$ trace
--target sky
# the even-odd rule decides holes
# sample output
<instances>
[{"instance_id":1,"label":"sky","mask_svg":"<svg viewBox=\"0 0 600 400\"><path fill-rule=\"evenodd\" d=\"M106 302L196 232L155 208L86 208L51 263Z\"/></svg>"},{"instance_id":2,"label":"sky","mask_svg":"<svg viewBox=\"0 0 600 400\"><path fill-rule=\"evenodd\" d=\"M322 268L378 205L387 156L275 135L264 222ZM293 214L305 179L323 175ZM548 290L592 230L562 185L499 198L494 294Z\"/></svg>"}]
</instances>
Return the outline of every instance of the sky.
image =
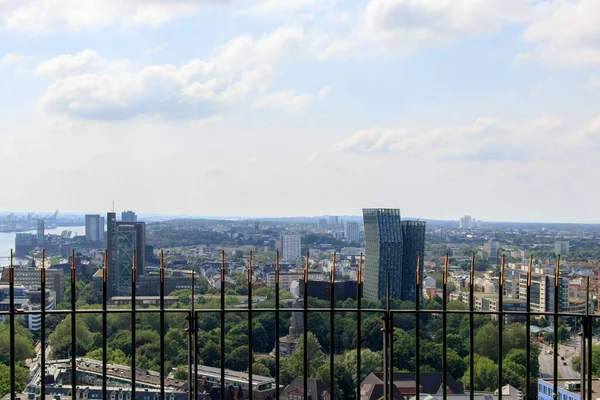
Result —
<instances>
[{"instance_id":1,"label":"sky","mask_svg":"<svg viewBox=\"0 0 600 400\"><path fill-rule=\"evenodd\" d=\"M132 209L140 213L239 216L357 215L367 207L393 207L412 217L454 219L466 214L488 221L600 222L600 154L600 0L9 0L0 0L0 153L3 187L0 211L58 210L105 213L114 203L117 210Z\"/></svg>"}]
</instances>

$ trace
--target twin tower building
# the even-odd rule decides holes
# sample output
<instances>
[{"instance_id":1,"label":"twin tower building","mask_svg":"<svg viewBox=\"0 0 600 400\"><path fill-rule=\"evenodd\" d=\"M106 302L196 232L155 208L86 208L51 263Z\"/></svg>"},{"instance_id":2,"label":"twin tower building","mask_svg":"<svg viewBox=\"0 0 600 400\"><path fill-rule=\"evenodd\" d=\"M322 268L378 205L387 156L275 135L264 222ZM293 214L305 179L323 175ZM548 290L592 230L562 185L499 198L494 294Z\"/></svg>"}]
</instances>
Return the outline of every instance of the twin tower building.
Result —
<instances>
[{"instance_id":1,"label":"twin tower building","mask_svg":"<svg viewBox=\"0 0 600 400\"><path fill-rule=\"evenodd\" d=\"M425 221L402 221L399 209L363 209L363 218L366 244L365 249L364 281L363 294L365 298L377 299L386 298L389 279L389 294L392 299L404 301L417 301L416 286L417 262L420 263L420 276L418 280L422 282L424 252L425 248Z\"/></svg>"}]
</instances>

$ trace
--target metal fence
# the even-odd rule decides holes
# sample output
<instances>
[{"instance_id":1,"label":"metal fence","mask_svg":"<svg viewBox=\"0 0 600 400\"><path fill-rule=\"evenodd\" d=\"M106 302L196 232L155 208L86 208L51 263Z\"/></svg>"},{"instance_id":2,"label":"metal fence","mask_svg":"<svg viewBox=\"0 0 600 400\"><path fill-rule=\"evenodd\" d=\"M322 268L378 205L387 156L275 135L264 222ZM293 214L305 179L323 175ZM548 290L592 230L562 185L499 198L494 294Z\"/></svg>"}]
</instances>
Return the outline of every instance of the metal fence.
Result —
<instances>
[{"instance_id":1,"label":"metal fence","mask_svg":"<svg viewBox=\"0 0 600 400\"><path fill-rule=\"evenodd\" d=\"M579 318L586 351L581 360L584 384L581 390L581 399L592 400L592 325L594 316L589 314L590 279L587 277L587 298L585 314L559 312L559 292L560 256L556 257L553 312L531 312L531 283L533 256L529 261L529 269L527 273L526 311L506 311L502 309L491 311L475 310L474 302L475 255L471 259L469 277L469 301L467 310L448 310L448 255L445 259L442 290L442 310L423 309L422 304L422 288L420 280L421 255L418 259L415 287L418 298L414 309L394 309L390 307L389 278L387 282L387 299L385 308L364 309L361 304L363 280L362 272L363 254L360 255L357 279L356 308L336 308L334 288L335 280L336 256L334 252L330 283L330 306L326 308L308 308L309 254L305 257L303 303L303 308L280 308L280 260L277 252L275 271L275 308L253 308L252 296L253 286L253 255L249 253L247 277L247 308L239 309L226 308L226 271L225 252L221 252L221 270L220 307L215 309L195 309L194 284L192 280L192 300L190 309L165 309L165 270L163 252L160 256L160 304L158 308L136 308L136 277L135 252L133 256L131 276L132 282L131 305L129 309L108 308L108 260L105 253L102 271L102 309L76 309L76 260L74 250L71 254L70 284L71 296L71 308L66 310L46 310L46 287L45 252L42 253L41 284L41 311L29 311L15 308L15 277L12 252L9 273L10 309L0 313L5 318L8 314L10 327L10 365L16 365L15 350L15 326L17 317L29 314L41 315L42 322L40 336L41 345L40 368L43 373L46 366L46 331L45 316L53 314L71 315L71 394L77 393L77 373L76 346L77 314L102 313L102 388L103 398L107 398L107 315L113 313L128 313L134 322L138 314L151 313L160 319L160 400L165 399L165 315L172 313L184 314L187 321L189 363L188 367L189 399L198 399L198 320L203 313L216 313L220 315L221 384L226 381L225 362L225 314L230 313L247 313L248 328L248 398L253 399L253 350L252 323L254 313L274 313L276 318L275 331L276 344L274 349L276 370L274 399L280 399L280 369L281 355L279 342L280 332L279 321L281 312L301 312L304 323L303 347L304 351L303 378L304 399L308 397L308 316L312 312L329 313L330 321L329 371L331 384L329 393L330 399L335 398L334 355L334 316L335 312L354 313L356 317L357 383L355 388L357 400L360 396L362 313L377 313L381 315L383 338L383 378L385 399L394 399L395 393L393 360L394 338L394 317L400 314L415 316L415 328L419 333L421 316L428 314L442 318L442 359L443 399L447 399L447 370L448 366L447 319L449 315L469 315L469 397L474 400L474 369L475 361L474 338L474 317L480 314L497 316L499 341L498 374L498 399L502 400L503 373L502 362L502 337L505 317L511 315L524 317L526 330L526 375L523 395L525 399L533 398L530 362L531 356L531 318L542 316L552 319L555 323L553 346L553 396L558 398L558 345L556 323L560 317ZM136 399L136 378L135 323L132 323L131 398ZM416 335L415 379L416 397L420 395L420 335ZM505 280L504 273L505 260L503 256L500 268L498 294L499 305L503 302ZM16 393L15 368L10 368L10 395L14 400ZM45 398L46 390L42 375L40 389L40 398ZM226 393L222 386L220 393L221 399L226 400Z\"/></svg>"}]
</instances>

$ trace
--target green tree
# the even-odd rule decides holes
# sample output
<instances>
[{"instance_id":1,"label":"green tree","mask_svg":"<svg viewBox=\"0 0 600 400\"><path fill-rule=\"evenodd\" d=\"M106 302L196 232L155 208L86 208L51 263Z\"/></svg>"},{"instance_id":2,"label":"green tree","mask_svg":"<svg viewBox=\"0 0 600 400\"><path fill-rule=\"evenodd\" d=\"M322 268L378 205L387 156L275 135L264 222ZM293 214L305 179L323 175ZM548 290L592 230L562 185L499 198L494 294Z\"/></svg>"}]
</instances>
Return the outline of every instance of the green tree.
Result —
<instances>
[{"instance_id":1,"label":"green tree","mask_svg":"<svg viewBox=\"0 0 600 400\"><path fill-rule=\"evenodd\" d=\"M11 367L0 363L0 397L3 397L10 392L10 373ZM16 381L15 379L16 387L16 391L19 392L23 391L26 385L29 380L29 373L28 369L20 365L16 365L18 366L14 366Z\"/></svg>"},{"instance_id":2,"label":"green tree","mask_svg":"<svg viewBox=\"0 0 600 400\"><path fill-rule=\"evenodd\" d=\"M264 364L259 362L254 362L252 366L253 366L253 374L264 376L271 377L271 372L268 367Z\"/></svg>"},{"instance_id":3,"label":"green tree","mask_svg":"<svg viewBox=\"0 0 600 400\"><path fill-rule=\"evenodd\" d=\"M24 361L24 360L35 356L35 351L31 332L20 323L16 322L15 325L15 355L17 361ZM10 346L11 338L10 333L9 320L7 317L4 322L0 326L0 362L1 362L7 365L10 363Z\"/></svg>"},{"instance_id":4,"label":"green tree","mask_svg":"<svg viewBox=\"0 0 600 400\"><path fill-rule=\"evenodd\" d=\"M503 360L504 363L509 363L513 362L521 366L525 366L527 362L526 350L524 349L513 349L509 351L506 355ZM530 366L531 376L535 378L539 377L539 351L537 345L532 345L532 349L530 361Z\"/></svg>"},{"instance_id":5,"label":"green tree","mask_svg":"<svg viewBox=\"0 0 600 400\"><path fill-rule=\"evenodd\" d=\"M503 362L502 370L503 372L503 384L509 384L518 389L521 390L524 382L525 370L525 366L517 363L513 361Z\"/></svg>"},{"instance_id":6,"label":"green tree","mask_svg":"<svg viewBox=\"0 0 600 400\"><path fill-rule=\"evenodd\" d=\"M308 373L309 377L315 377L318 370L325 362L325 358L321 348L321 346L315 335L310 332L309 331L307 339L308 349L307 347ZM303 376L304 356L304 344L303 335L300 335L297 346L288 359L287 366L292 376L296 377L299 376Z\"/></svg>"},{"instance_id":7,"label":"green tree","mask_svg":"<svg viewBox=\"0 0 600 400\"><path fill-rule=\"evenodd\" d=\"M369 349L361 349L361 372L360 381L364 380L369 373L374 372L378 372L382 370L383 360L381 353L372 351ZM350 374L354 384L356 384L357 374L357 350L350 350L344 354L343 361L342 361L345 368Z\"/></svg>"},{"instance_id":8,"label":"green tree","mask_svg":"<svg viewBox=\"0 0 600 400\"><path fill-rule=\"evenodd\" d=\"M107 351L107 361L109 364L128 365L130 364L130 360L121 350L117 349L112 349L108 348ZM102 348L97 348L85 354L85 357L101 361L102 359Z\"/></svg>"},{"instance_id":9,"label":"green tree","mask_svg":"<svg viewBox=\"0 0 600 400\"><path fill-rule=\"evenodd\" d=\"M498 331L493 325L489 324L483 326L477 330L475 336L474 341L475 353L488 358L494 362L498 362L498 348L499 344L498 339Z\"/></svg>"},{"instance_id":10,"label":"green tree","mask_svg":"<svg viewBox=\"0 0 600 400\"><path fill-rule=\"evenodd\" d=\"M199 351L199 355L201 362L205 365L213 367L220 367L220 358L221 360L220 351L220 347L214 342L210 341L205 345L201 347Z\"/></svg>"},{"instance_id":11,"label":"green tree","mask_svg":"<svg viewBox=\"0 0 600 400\"><path fill-rule=\"evenodd\" d=\"M487 357L477 355L475 356L474 375L474 389L482 391L492 391L498 388L498 368L497 364ZM469 366L466 371L462 379L463 386L468 389L471 389L469 379L471 365Z\"/></svg>"},{"instance_id":12,"label":"green tree","mask_svg":"<svg viewBox=\"0 0 600 400\"><path fill-rule=\"evenodd\" d=\"M352 385L352 379L349 372L342 363L334 363L334 390L335 394L334 398L338 400L350 399L350 398L354 397L354 385ZM320 380L327 387L331 387L330 374L330 363L324 363L317 371L316 379Z\"/></svg>"},{"instance_id":13,"label":"green tree","mask_svg":"<svg viewBox=\"0 0 600 400\"><path fill-rule=\"evenodd\" d=\"M248 365L249 350L248 346L239 346L234 349L229 355L225 357L225 364L227 368L239 371L245 371Z\"/></svg>"}]
</instances>

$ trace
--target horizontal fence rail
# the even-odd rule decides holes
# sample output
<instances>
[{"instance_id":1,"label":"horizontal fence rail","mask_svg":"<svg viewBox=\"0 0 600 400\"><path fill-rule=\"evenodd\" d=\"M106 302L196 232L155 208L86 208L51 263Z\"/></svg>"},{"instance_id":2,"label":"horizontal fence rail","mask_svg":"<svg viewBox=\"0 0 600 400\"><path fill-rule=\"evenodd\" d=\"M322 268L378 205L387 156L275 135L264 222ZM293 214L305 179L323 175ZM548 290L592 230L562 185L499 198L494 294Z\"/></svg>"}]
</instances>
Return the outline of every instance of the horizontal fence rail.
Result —
<instances>
[{"instance_id":1,"label":"horizontal fence rail","mask_svg":"<svg viewBox=\"0 0 600 400\"><path fill-rule=\"evenodd\" d=\"M165 369L166 358L165 349L166 324L165 317L178 314L186 318L188 347L187 384L185 391L189 399L209 399L200 390L205 385L199 375L200 321L206 314L219 314L220 347L218 395L221 400L232 398L226 385L228 374L225 367L226 354L226 314L246 314L247 320L248 367L246 391L237 391L237 399L258 399L253 387L254 371L253 328L256 316L272 312L275 316L274 380L276 389L266 399L282 399L281 373L282 356L280 346L280 318L283 312L300 314L303 322L302 338L303 356L301 393L304 399L320 399L321 393L310 393L311 361L309 351L309 316L313 313L329 313L329 353L325 364L328 368L326 390L330 399L342 397L336 388L335 314L355 314L356 382L352 384L356 399L368 398L361 385L361 376L366 372L381 372L383 385L380 397L387 399L400 398L401 392L395 385L394 351L398 345L395 341L395 321L402 316L414 316L415 390L408 398L423 395L422 375L421 318L439 318L441 322L441 346L442 400L448 400L448 362L448 316L466 316L469 338L465 346L468 351L468 371L462 383L469 387L469 398L473 399L478 395L474 389L476 376L475 332L476 318L484 315L496 318L498 343L497 399L502 400L504 383L503 358L503 332L506 327L505 318L522 317L525 322L526 336L525 351L526 355L523 399L534 399L537 393L532 387L532 374L530 362L532 354L531 322L534 317L545 317L553 323L552 360L553 367L552 386L552 397L559 400L559 358L558 335L560 318L575 318L581 326L582 346L581 357L581 399L593 400L592 342L594 319L600 315L590 314L590 277L586 283L585 313L559 312L560 286L560 255L554 268L553 312L535 312L531 310L533 255L529 260L526 287L525 310L504 310L503 303L506 284L504 255L499 266L498 297L499 310L476 310L474 286L476 261L474 253L470 261L468 293L468 302L464 309L448 309L449 295L449 257L445 256L442 280L442 303L440 309L427 309L423 308L422 255L417 256L416 271L414 309L393 308L391 304L389 272L386 279L386 297L379 308L362 308L364 283L363 254L359 255L356 281L356 307L337 307L335 294L337 254L333 253L329 282L329 307L309 307L309 288L310 254L306 252L302 281L301 307L280 307L280 257L277 251L275 265L275 306L263 308L253 307L253 292L255 288L253 253L249 252L247 262L247 305L244 309L227 307L227 272L225 251L220 254L219 308L196 308L195 272L192 272L191 299L189 308L166 308L165 303L165 270L164 253L160 252L159 283L159 304L157 308L144 308L139 306L136 294L137 258L134 250L131 260L131 308L112 308L108 306L110 276L108 250L104 255L101 271L102 285L102 300L99 308L77 308L77 259L73 249L70 262L70 309L46 310L46 290L48 286L46 270L46 252L42 250L42 265L40 269L41 306L39 311L19 309L15 306L15 268L11 251L8 270L9 292L8 310L0 310L0 316L8 319L10 338L9 354L10 370L9 399L17 398L17 346L15 332L19 317L41 315L39 368L40 374L39 395L42 399L48 392L45 382L45 371L50 361L46 355L47 337L46 318L54 316L70 316L70 393L73 397L78 393L77 316L89 314L101 314L101 348L102 352L101 385L102 398L109 399L109 380L108 315L129 315L131 319L131 352L130 391L132 399L143 398L144 390L137 385L136 344L136 320L143 315L155 315L159 322L159 382L158 399L170 399L165 382L169 374ZM377 314L381 316L382 348L381 352L383 367L381 371L363 371L363 314Z\"/></svg>"}]
</instances>

